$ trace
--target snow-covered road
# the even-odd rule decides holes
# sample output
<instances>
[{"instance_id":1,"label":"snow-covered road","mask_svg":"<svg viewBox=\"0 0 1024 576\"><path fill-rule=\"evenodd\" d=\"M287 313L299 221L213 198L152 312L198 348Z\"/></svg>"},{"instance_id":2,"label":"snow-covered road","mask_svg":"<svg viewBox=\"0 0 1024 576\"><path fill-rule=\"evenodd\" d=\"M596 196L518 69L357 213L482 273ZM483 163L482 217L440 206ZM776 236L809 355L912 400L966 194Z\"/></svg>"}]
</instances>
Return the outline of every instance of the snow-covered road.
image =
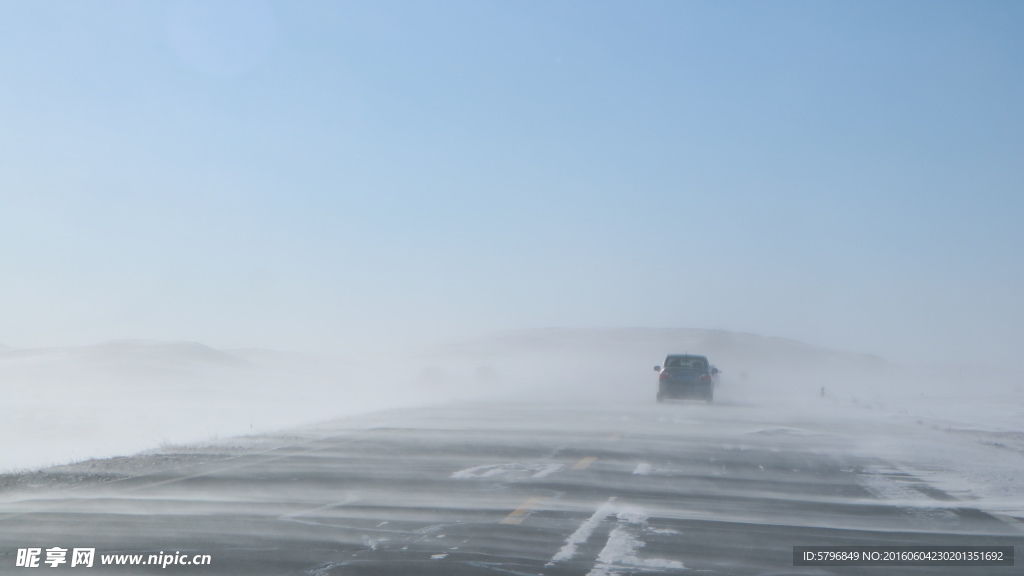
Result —
<instances>
[{"instance_id":1,"label":"snow-covered road","mask_svg":"<svg viewBox=\"0 0 1024 576\"><path fill-rule=\"evenodd\" d=\"M147 562L150 555L210 556L212 563L201 568L204 574L546 574L596 575L699 572L710 574L799 574L858 573L856 568L793 567L793 545L1024 545L1019 494L1000 495L996 487L970 483L971 458L988 464L990 478L1019 468L1020 454L964 436L825 398L799 405L762 405L726 398L720 404L600 404L596 403L466 404L376 413L321 426L316 436L292 445L119 481L48 493L10 492L0 506L0 574L15 573L17 549L96 548L95 574L127 574L128 565L100 565L102 559ZM1013 568L986 568L985 575L1014 574ZM147 573L161 568L145 564L131 573ZM886 574L920 573L920 569L892 569ZM171 565L168 569L198 572L200 568Z\"/></svg>"}]
</instances>

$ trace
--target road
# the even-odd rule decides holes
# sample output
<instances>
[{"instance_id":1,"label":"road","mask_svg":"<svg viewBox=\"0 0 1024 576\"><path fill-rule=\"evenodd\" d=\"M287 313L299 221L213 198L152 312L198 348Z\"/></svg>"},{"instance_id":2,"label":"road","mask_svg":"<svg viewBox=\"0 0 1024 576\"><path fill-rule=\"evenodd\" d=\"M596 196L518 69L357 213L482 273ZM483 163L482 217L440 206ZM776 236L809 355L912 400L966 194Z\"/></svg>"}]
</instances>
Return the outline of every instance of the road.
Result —
<instances>
[{"instance_id":1,"label":"road","mask_svg":"<svg viewBox=\"0 0 1024 576\"><path fill-rule=\"evenodd\" d=\"M159 573L245 575L519 574L524 575L701 574L1021 574L1021 567L871 568L793 566L794 545L994 545L1022 547L1024 532L1011 521L972 508L889 461L858 455L851 448L862 435L891 433L840 421L769 422L758 412L720 404L629 405L463 405L382 413L358 422L343 421L311 442L128 480L41 495L8 497L0 505L0 574L33 574L32 568L17 567L17 549L41 548L39 571L115 575ZM128 562L133 555L208 560L209 565L102 565L101 557ZM95 548L93 567L70 566L74 548ZM54 568L44 564L48 548L67 549L66 563Z\"/></svg>"}]
</instances>

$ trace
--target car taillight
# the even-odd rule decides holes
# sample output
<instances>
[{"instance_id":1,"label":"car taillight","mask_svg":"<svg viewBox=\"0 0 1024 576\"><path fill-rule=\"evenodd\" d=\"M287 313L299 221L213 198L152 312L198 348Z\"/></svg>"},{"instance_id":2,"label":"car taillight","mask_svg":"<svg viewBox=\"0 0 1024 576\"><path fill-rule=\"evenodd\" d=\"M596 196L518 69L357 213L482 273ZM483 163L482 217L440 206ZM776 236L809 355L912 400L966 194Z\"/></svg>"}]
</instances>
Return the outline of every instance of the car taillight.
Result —
<instances>
[{"instance_id":1,"label":"car taillight","mask_svg":"<svg viewBox=\"0 0 1024 576\"><path fill-rule=\"evenodd\" d=\"M709 374L703 374L699 379L703 382L709 382L713 379L712 378Z\"/></svg>"},{"instance_id":2,"label":"car taillight","mask_svg":"<svg viewBox=\"0 0 1024 576\"><path fill-rule=\"evenodd\" d=\"M659 379L669 379L670 377L670 375L666 372L661 372L659 375Z\"/></svg>"}]
</instances>

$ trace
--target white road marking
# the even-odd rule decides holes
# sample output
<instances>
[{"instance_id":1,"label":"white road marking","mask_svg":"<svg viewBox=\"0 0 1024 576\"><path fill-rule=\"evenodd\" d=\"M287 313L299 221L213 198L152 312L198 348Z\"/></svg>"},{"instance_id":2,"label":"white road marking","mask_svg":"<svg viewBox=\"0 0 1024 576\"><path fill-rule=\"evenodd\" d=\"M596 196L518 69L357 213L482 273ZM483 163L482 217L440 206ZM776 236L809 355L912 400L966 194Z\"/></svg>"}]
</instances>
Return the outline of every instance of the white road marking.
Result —
<instances>
[{"instance_id":1,"label":"white road marking","mask_svg":"<svg viewBox=\"0 0 1024 576\"><path fill-rule=\"evenodd\" d=\"M386 542L390 540L389 538L372 538L364 534L362 537L363 544L369 548L373 551L377 551L377 544L382 542Z\"/></svg>"},{"instance_id":2,"label":"white road marking","mask_svg":"<svg viewBox=\"0 0 1024 576\"><path fill-rule=\"evenodd\" d=\"M637 465L632 474L637 475L649 475L652 469L651 465L645 462L642 462Z\"/></svg>"},{"instance_id":3,"label":"white road marking","mask_svg":"<svg viewBox=\"0 0 1024 576\"><path fill-rule=\"evenodd\" d=\"M564 464L557 464L538 462L526 463L509 463L481 465L457 471L451 474L450 478L463 480L468 479L501 477L522 478L530 477L535 478L543 478L561 469Z\"/></svg>"},{"instance_id":4,"label":"white road marking","mask_svg":"<svg viewBox=\"0 0 1024 576\"><path fill-rule=\"evenodd\" d=\"M563 546L551 559L547 564L549 566L561 561L570 559L576 554L576 550L579 545L585 543L599 524L608 516L614 512L614 503L617 497L612 497L595 511L593 515L583 522L572 535L567 538Z\"/></svg>"},{"instance_id":5,"label":"white road marking","mask_svg":"<svg viewBox=\"0 0 1024 576\"><path fill-rule=\"evenodd\" d=\"M542 478L547 476L562 469L564 465L560 464L550 464L545 467L531 476L533 478Z\"/></svg>"},{"instance_id":6,"label":"white road marking","mask_svg":"<svg viewBox=\"0 0 1024 576\"><path fill-rule=\"evenodd\" d=\"M615 576L621 574L620 570L632 572L635 567L645 570L681 570L685 568L682 562L662 559L640 559L636 552L646 544L636 534L647 526L647 515L641 508L628 507L623 509L617 514L618 524L610 533L606 544L597 557L597 562L587 576Z\"/></svg>"},{"instance_id":7,"label":"white road marking","mask_svg":"<svg viewBox=\"0 0 1024 576\"><path fill-rule=\"evenodd\" d=\"M546 565L550 567L559 562L571 559L576 555L578 546L585 544L604 519L616 513L617 525L612 529L606 542L588 576L617 576L623 571L633 571L637 568L644 570L681 570L686 568L682 562L657 558L653 559L640 559L636 551L645 546L645 542L638 537L638 533L649 529L647 523L648 517L644 510L638 507L626 506L622 507L616 512L616 497L611 497L602 505L567 538L564 545L551 559ZM670 530L649 530L655 533L678 533Z\"/></svg>"},{"instance_id":8,"label":"white road marking","mask_svg":"<svg viewBox=\"0 0 1024 576\"><path fill-rule=\"evenodd\" d=\"M493 476L507 472L511 469L511 465L505 464L490 464L488 465L482 465L454 472L450 477L456 479L480 478Z\"/></svg>"}]
</instances>

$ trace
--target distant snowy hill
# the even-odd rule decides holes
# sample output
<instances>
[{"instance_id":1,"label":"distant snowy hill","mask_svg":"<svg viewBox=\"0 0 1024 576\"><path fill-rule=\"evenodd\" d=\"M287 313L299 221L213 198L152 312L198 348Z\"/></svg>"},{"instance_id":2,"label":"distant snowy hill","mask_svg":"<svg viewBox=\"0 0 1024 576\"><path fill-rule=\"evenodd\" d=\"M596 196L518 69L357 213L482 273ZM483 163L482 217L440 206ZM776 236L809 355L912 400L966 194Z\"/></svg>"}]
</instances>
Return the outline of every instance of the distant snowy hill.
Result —
<instances>
[{"instance_id":1,"label":"distant snowy hill","mask_svg":"<svg viewBox=\"0 0 1024 576\"><path fill-rule=\"evenodd\" d=\"M201 374L212 369L243 367L246 361L198 343L186 342L158 342L135 340L122 340L91 346L68 348L49 348L8 351L0 355L1 368L9 375L26 375L37 381L44 380L73 378L78 379L101 379L108 384L129 382L135 380L149 380L172 379Z\"/></svg>"}]
</instances>

